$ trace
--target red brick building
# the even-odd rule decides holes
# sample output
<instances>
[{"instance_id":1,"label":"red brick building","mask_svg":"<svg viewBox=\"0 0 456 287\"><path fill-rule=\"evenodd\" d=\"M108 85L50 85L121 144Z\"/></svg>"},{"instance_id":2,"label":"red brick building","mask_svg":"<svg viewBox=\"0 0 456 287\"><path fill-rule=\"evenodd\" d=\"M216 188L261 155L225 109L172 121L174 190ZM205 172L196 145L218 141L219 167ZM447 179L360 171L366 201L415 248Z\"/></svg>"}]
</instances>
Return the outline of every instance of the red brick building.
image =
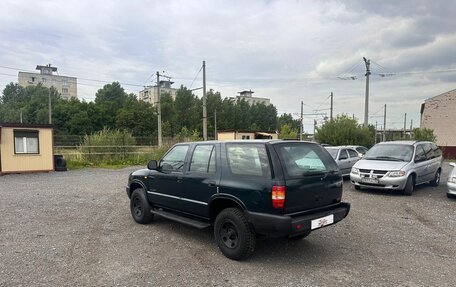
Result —
<instances>
[{"instance_id":1,"label":"red brick building","mask_svg":"<svg viewBox=\"0 0 456 287\"><path fill-rule=\"evenodd\" d=\"M441 94L425 100L425 101L421 106L421 122L420 124L421 128L428 128L433 129L436 136L437 137L436 142L443 150L447 158L456 158L456 89L449 91Z\"/></svg>"}]
</instances>

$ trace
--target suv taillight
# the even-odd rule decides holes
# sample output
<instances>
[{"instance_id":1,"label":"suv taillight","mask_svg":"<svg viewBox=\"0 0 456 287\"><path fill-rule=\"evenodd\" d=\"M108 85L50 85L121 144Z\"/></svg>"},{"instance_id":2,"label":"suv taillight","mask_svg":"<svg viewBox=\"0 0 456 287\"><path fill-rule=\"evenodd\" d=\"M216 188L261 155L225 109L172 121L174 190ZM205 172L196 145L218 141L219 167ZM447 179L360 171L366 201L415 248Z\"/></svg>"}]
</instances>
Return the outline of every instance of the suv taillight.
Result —
<instances>
[{"instance_id":1,"label":"suv taillight","mask_svg":"<svg viewBox=\"0 0 456 287\"><path fill-rule=\"evenodd\" d=\"M274 208L279 209L283 209L284 207L285 202L286 192L285 186L273 186L272 189L272 204Z\"/></svg>"}]
</instances>

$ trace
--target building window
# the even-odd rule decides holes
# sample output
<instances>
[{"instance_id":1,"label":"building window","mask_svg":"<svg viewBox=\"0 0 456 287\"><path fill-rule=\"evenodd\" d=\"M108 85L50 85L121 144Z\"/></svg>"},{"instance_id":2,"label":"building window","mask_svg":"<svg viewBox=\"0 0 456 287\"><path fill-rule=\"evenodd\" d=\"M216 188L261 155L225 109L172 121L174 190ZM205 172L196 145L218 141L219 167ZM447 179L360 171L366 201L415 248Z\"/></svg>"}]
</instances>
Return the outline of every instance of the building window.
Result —
<instances>
[{"instance_id":1,"label":"building window","mask_svg":"<svg viewBox=\"0 0 456 287\"><path fill-rule=\"evenodd\" d=\"M245 140L249 140L250 139L250 135L242 135L242 139Z\"/></svg>"},{"instance_id":2,"label":"building window","mask_svg":"<svg viewBox=\"0 0 456 287\"><path fill-rule=\"evenodd\" d=\"M62 94L68 94L68 88L62 88Z\"/></svg>"},{"instance_id":3,"label":"building window","mask_svg":"<svg viewBox=\"0 0 456 287\"><path fill-rule=\"evenodd\" d=\"M17 130L19 131L14 131L14 142L15 154L39 154L39 142L38 131L29 131Z\"/></svg>"},{"instance_id":4,"label":"building window","mask_svg":"<svg viewBox=\"0 0 456 287\"><path fill-rule=\"evenodd\" d=\"M62 85L64 86L68 86L69 84L67 79L63 79L62 81Z\"/></svg>"},{"instance_id":5,"label":"building window","mask_svg":"<svg viewBox=\"0 0 456 287\"><path fill-rule=\"evenodd\" d=\"M31 77L31 82L34 83L35 81L35 77Z\"/></svg>"}]
</instances>

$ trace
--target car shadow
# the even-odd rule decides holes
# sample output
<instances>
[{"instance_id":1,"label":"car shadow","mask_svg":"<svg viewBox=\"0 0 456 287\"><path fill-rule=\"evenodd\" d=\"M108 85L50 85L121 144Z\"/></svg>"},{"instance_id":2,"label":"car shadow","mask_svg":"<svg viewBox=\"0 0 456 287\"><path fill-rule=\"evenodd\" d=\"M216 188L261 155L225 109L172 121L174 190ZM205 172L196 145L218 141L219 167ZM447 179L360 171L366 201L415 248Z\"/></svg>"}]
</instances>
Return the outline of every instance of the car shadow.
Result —
<instances>
[{"instance_id":1,"label":"car shadow","mask_svg":"<svg viewBox=\"0 0 456 287\"><path fill-rule=\"evenodd\" d=\"M387 196L405 196L402 190L383 190L379 189L367 188L364 187L359 190L356 190L352 184L350 191L354 192L358 192L372 194L377 194ZM433 188L429 183L425 183L425 184L416 185L412 195L413 197L413 194L420 194L427 190L429 190L429 188Z\"/></svg>"},{"instance_id":2,"label":"car shadow","mask_svg":"<svg viewBox=\"0 0 456 287\"><path fill-rule=\"evenodd\" d=\"M297 264L314 265L320 265L332 261L335 253L341 252L341 250L333 240L319 232L310 234L307 238L299 240L293 240L285 238L257 238L255 251L252 256L241 262L249 262L275 265L279 263L288 263L293 262ZM196 250L206 250L210 255L217 254L222 258L224 257L214 240L213 231L212 227L203 229L199 229L163 218L157 215L149 226L153 226L176 240L181 240L186 244L190 244Z\"/></svg>"}]
</instances>

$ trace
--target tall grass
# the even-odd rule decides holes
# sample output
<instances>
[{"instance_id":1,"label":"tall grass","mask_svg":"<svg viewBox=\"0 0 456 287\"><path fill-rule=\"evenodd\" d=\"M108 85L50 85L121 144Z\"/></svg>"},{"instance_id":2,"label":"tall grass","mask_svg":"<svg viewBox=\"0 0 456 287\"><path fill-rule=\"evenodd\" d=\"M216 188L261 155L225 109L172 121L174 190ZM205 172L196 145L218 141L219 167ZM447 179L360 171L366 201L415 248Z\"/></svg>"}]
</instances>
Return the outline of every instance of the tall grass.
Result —
<instances>
[{"instance_id":1,"label":"tall grass","mask_svg":"<svg viewBox=\"0 0 456 287\"><path fill-rule=\"evenodd\" d=\"M102 130L89 135L84 136L80 144L75 150L69 152L64 156L67 160L69 168L96 167L108 167L113 168L134 165L146 165L149 160L154 159L159 159L167 150L168 146L160 148L151 146L136 146L135 138L128 132L116 130L111 130L106 128Z\"/></svg>"}]
</instances>

